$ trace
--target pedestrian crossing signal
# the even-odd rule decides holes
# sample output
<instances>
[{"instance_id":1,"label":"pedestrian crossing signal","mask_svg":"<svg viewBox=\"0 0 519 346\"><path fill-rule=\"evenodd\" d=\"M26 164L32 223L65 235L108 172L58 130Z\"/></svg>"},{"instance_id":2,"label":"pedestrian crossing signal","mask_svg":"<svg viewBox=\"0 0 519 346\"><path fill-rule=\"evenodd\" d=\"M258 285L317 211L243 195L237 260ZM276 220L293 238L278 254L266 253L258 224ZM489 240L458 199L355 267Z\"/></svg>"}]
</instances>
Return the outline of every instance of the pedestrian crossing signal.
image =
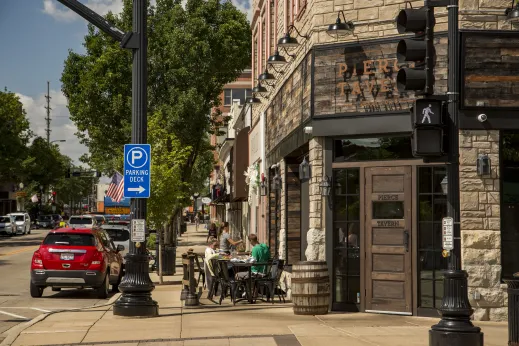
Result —
<instances>
[{"instance_id":1,"label":"pedestrian crossing signal","mask_svg":"<svg viewBox=\"0 0 519 346\"><path fill-rule=\"evenodd\" d=\"M433 99L417 99L412 110L413 133L412 138L412 148L413 156L418 157L439 157L445 155L444 144L444 128L443 113L444 105L442 101Z\"/></svg>"}]
</instances>

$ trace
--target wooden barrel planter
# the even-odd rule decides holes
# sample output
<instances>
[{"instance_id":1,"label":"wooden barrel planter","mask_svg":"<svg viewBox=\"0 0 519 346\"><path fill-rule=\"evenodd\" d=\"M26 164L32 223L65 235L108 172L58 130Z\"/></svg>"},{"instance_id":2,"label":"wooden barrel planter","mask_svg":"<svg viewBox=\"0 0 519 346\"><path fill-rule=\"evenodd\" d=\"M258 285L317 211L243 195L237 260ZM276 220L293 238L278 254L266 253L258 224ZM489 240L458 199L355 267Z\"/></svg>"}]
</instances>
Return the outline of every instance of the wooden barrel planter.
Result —
<instances>
[{"instance_id":1,"label":"wooden barrel planter","mask_svg":"<svg viewBox=\"0 0 519 346\"><path fill-rule=\"evenodd\" d=\"M330 284L327 263L324 261L304 261L293 265L292 272L291 282L293 309L295 315L323 315L328 313L330 296Z\"/></svg>"}]
</instances>

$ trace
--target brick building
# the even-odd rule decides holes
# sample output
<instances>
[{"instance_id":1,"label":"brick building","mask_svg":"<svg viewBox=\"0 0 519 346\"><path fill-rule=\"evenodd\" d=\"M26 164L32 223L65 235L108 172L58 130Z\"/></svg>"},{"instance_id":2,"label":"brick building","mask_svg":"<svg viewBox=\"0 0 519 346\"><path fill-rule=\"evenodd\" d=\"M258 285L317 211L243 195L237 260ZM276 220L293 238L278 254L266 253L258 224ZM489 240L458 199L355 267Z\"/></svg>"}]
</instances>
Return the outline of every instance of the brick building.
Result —
<instances>
[{"instance_id":1,"label":"brick building","mask_svg":"<svg viewBox=\"0 0 519 346\"><path fill-rule=\"evenodd\" d=\"M412 92L400 93L396 87L396 74L402 66L396 59L396 45L401 38L396 31L395 17L406 5L404 0L256 0L253 4L253 87L259 82L268 90L257 89L261 102L252 106L251 129L265 121L265 165L270 188L266 218L268 243L273 253L286 260L289 266L299 261L326 260L331 280L331 310L360 311L429 316L437 316L443 293L442 269L447 269L447 259L442 256L441 221L447 211L446 180L446 160L427 162L412 156L410 108L416 98ZM506 288L501 279L519 271L517 217L514 211L519 208L518 167L519 117L519 39L516 26L506 21L505 10L510 5L508 0L460 0L461 64L460 130L459 135L461 255L462 268L469 273L469 295L476 320L504 320L507 313ZM435 46L437 56L435 68L435 95L445 95L447 91L448 67L447 9L436 8ZM328 26L336 22L338 15L342 22L350 22L352 31L336 38L327 32ZM479 176L476 167L479 155L487 155L491 161L491 175ZM288 33L299 42L286 49L276 45ZM304 159L310 163L311 176L304 180L299 173ZM325 180L331 184L330 196L322 197L320 186ZM414 8L423 6L423 1L410 1ZM488 115L486 122L478 122L478 114Z\"/></svg>"}]
</instances>

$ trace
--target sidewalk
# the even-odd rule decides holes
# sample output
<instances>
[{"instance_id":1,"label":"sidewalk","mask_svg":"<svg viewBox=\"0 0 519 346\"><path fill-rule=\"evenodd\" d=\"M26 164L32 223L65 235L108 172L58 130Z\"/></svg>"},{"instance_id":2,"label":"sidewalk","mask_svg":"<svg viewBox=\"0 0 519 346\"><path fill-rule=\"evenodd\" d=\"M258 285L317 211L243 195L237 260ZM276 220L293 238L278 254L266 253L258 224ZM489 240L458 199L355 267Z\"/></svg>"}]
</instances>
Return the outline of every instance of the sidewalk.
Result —
<instances>
[{"instance_id":1,"label":"sidewalk","mask_svg":"<svg viewBox=\"0 0 519 346\"><path fill-rule=\"evenodd\" d=\"M126 318L113 316L111 306L101 306L79 311L43 315L19 328L14 328L1 345L104 345L113 344L129 346L159 345L172 346L219 345L234 346L242 345L281 346L347 345L352 346L427 346L429 326L437 323L439 319L356 313L333 313L322 316L297 316L293 314L290 304L281 304L276 300L275 304L265 303L253 304L239 303L234 307L227 298L221 305L202 298L200 308L184 308L180 298L181 284L158 285L158 276L151 274L152 280L157 284L152 296L160 305L160 316L155 318ZM487 322L477 322L485 334L485 346L502 346L507 344L507 323ZM191 247L197 252L203 250L206 237L205 228L195 232L194 226L190 226L187 233L182 236L177 255ZM164 282L180 282L181 275L164 277ZM177 270L182 269L178 265L180 261L177 257Z\"/></svg>"}]
</instances>

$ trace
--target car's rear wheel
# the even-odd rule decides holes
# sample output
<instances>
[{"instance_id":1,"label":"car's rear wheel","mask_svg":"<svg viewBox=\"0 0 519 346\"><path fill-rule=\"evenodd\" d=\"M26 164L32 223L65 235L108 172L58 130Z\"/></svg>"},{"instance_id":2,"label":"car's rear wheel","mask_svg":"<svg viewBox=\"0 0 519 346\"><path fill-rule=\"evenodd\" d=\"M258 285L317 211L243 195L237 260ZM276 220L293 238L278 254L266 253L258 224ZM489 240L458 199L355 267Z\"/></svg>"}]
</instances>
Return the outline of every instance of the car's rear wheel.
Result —
<instances>
[{"instance_id":1,"label":"car's rear wheel","mask_svg":"<svg viewBox=\"0 0 519 346\"><path fill-rule=\"evenodd\" d=\"M57 292L61 291L61 288L57 287L53 287L52 290L52 291Z\"/></svg>"},{"instance_id":2,"label":"car's rear wheel","mask_svg":"<svg viewBox=\"0 0 519 346\"><path fill-rule=\"evenodd\" d=\"M44 289L44 287L38 286L36 286L31 280L30 285L30 293L31 297L35 298L39 298L42 296Z\"/></svg>"},{"instance_id":3,"label":"car's rear wheel","mask_svg":"<svg viewBox=\"0 0 519 346\"><path fill-rule=\"evenodd\" d=\"M110 287L109 280L109 270L107 270L105 277L101 286L96 289L96 293L98 298L101 299L106 299L108 295L109 291L109 285Z\"/></svg>"}]
</instances>

